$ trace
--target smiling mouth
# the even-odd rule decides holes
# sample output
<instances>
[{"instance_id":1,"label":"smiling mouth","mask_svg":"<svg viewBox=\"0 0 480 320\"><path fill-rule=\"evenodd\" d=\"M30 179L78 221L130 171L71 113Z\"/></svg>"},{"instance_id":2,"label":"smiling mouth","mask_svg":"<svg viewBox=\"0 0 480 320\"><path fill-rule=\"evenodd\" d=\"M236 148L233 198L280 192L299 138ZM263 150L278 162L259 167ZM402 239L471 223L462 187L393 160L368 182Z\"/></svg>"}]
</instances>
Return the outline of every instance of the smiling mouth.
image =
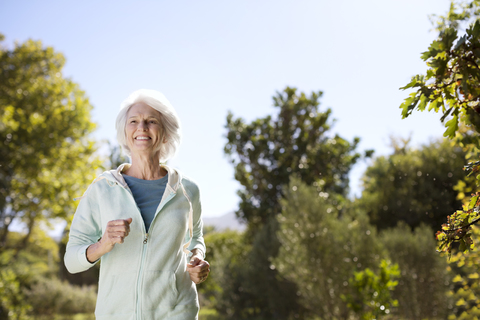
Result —
<instances>
[{"instance_id":1,"label":"smiling mouth","mask_svg":"<svg viewBox=\"0 0 480 320\"><path fill-rule=\"evenodd\" d=\"M149 137L136 137L135 140L143 140L143 141L147 140L151 140L151 138Z\"/></svg>"}]
</instances>

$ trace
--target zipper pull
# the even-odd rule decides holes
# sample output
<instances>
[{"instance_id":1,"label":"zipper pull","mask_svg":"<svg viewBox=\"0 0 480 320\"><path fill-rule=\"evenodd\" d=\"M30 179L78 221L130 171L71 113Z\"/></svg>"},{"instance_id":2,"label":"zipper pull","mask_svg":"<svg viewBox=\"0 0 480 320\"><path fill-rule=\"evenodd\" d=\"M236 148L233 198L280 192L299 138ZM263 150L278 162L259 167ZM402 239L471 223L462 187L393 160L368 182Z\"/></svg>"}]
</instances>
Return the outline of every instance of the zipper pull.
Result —
<instances>
[{"instance_id":1,"label":"zipper pull","mask_svg":"<svg viewBox=\"0 0 480 320\"><path fill-rule=\"evenodd\" d=\"M148 240L148 233L146 233L143 243L146 244Z\"/></svg>"}]
</instances>

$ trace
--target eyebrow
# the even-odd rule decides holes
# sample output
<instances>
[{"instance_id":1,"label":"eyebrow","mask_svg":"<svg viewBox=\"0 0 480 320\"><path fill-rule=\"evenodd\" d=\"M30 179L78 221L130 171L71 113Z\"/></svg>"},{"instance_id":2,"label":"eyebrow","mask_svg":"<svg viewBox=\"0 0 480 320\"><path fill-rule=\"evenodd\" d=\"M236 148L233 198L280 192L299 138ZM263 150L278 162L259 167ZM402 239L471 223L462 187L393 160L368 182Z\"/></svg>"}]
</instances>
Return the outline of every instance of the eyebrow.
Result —
<instances>
[{"instance_id":1,"label":"eyebrow","mask_svg":"<svg viewBox=\"0 0 480 320\"><path fill-rule=\"evenodd\" d=\"M146 118L151 119L152 118L158 120L158 118L154 116L150 115L152 116L149 116ZM130 116L128 119L139 117L138 115L133 115L135 116Z\"/></svg>"}]
</instances>

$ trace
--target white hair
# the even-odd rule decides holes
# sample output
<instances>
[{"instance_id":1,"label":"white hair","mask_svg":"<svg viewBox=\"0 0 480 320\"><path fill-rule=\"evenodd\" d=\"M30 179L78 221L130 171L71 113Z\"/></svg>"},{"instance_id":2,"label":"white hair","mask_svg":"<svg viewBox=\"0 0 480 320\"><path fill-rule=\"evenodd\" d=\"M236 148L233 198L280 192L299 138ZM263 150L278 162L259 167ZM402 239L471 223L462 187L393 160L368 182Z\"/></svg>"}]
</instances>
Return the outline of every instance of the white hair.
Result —
<instances>
[{"instance_id":1,"label":"white hair","mask_svg":"<svg viewBox=\"0 0 480 320\"><path fill-rule=\"evenodd\" d=\"M161 116L161 123L163 130L164 138L167 141L161 144L160 155L160 162L163 163L174 156L179 146L181 138L180 121L176 112L170 103L162 93L154 90L141 89L132 93L127 99L123 101L116 119L116 123L117 139L122 148L123 152L131 158L131 151L127 145L126 130L127 114L131 107L138 102L142 102L160 112Z\"/></svg>"}]
</instances>

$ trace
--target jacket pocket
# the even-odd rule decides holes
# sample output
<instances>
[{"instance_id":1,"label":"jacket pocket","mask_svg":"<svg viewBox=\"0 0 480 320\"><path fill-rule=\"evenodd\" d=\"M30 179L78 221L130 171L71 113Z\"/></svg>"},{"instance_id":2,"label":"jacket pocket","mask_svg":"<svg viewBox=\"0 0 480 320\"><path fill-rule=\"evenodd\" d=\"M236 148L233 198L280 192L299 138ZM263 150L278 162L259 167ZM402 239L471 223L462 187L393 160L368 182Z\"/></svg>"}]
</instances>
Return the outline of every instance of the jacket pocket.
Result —
<instances>
[{"instance_id":1,"label":"jacket pocket","mask_svg":"<svg viewBox=\"0 0 480 320\"><path fill-rule=\"evenodd\" d=\"M142 301L143 299L142 308L144 310L152 310L160 307L165 308L172 308L176 306L178 295L178 290L177 290L175 274L170 271L147 271L146 270L142 288Z\"/></svg>"},{"instance_id":2,"label":"jacket pocket","mask_svg":"<svg viewBox=\"0 0 480 320\"><path fill-rule=\"evenodd\" d=\"M135 294L136 273L125 273L127 274L122 274L110 276L106 276L105 279L100 280L95 314L98 316L112 314L123 314L121 315L129 314L134 312Z\"/></svg>"}]
</instances>

